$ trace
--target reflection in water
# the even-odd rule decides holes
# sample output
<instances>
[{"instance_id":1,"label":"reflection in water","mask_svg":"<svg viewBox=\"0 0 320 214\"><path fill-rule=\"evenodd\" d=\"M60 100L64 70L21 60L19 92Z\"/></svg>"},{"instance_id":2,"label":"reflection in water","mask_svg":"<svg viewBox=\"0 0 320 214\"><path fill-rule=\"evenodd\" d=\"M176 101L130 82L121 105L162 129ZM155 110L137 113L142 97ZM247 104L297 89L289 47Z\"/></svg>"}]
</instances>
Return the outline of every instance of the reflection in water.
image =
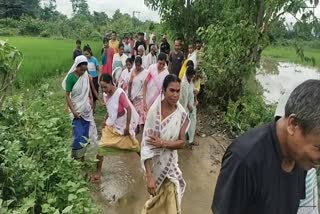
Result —
<instances>
[{"instance_id":1,"label":"reflection in water","mask_svg":"<svg viewBox=\"0 0 320 214\"><path fill-rule=\"evenodd\" d=\"M278 101L281 96L286 90L290 89L306 80L311 79L320 79L319 69L304 66L292 63L284 62L277 63L270 61L265 61L262 65L262 67L257 70L256 78L263 88L264 90L264 97L266 98L266 102L271 103L279 102Z\"/></svg>"}]
</instances>

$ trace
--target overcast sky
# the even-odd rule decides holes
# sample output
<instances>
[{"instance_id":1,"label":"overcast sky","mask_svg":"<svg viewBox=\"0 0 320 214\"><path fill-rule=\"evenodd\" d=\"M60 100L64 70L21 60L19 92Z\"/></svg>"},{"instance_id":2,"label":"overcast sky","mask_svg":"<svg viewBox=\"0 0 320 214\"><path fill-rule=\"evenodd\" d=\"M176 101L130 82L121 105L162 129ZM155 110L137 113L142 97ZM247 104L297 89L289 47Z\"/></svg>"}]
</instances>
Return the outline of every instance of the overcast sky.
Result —
<instances>
[{"instance_id":1,"label":"overcast sky","mask_svg":"<svg viewBox=\"0 0 320 214\"><path fill-rule=\"evenodd\" d=\"M120 9L121 13L127 13L131 15L132 17L132 12L135 11L141 11L139 19L143 20L151 20L159 23L160 19L157 11L153 11L146 6L145 7L144 0L87 0L89 7L90 11L104 12L108 14L109 17L112 16L117 9ZM57 10L64 14L68 16L72 16L72 5L70 1L71 0L56 0L57 6ZM138 14L135 15L139 16Z\"/></svg>"},{"instance_id":2,"label":"overcast sky","mask_svg":"<svg viewBox=\"0 0 320 214\"><path fill-rule=\"evenodd\" d=\"M140 15L136 14L140 20L151 20L157 22L161 21L157 11L153 11L144 5L144 0L87 0L89 7L90 11L105 12L111 17L118 8L121 12L130 14L132 16L132 11L141 11ZM56 0L57 6L57 10L66 15L70 17L72 14L72 6L70 0ZM287 13L285 16L287 23L295 23L296 19ZM315 10L316 17L320 17L320 5Z\"/></svg>"}]
</instances>

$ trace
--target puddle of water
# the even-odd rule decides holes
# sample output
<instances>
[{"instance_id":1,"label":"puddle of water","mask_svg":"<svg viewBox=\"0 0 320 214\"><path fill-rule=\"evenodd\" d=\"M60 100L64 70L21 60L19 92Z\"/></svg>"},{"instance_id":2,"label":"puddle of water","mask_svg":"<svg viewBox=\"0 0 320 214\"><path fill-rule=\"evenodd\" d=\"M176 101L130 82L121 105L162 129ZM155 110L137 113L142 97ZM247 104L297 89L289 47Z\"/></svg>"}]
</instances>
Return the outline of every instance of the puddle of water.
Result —
<instances>
[{"instance_id":1,"label":"puddle of water","mask_svg":"<svg viewBox=\"0 0 320 214\"><path fill-rule=\"evenodd\" d=\"M268 60L263 62L261 68L258 68L256 78L263 88L264 90L263 94L267 103L276 103L285 91L294 87L307 80L312 79L320 79L320 70L316 68L313 68L287 62L279 62L279 63L272 61Z\"/></svg>"},{"instance_id":2,"label":"puddle of water","mask_svg":"<svg viewBox=\"0 0 320 214\"><path fill-rule=\"evenodd\" d=\"M99 198L104 210L105 214L140 214L143 207L149 196L147 192L146 183L143 172L140 165L140 158L136 153L130 154L121 154L121 155L105 157L103 167L103 171L102 182L99 191L95 193L95 198ZM182 201L182 213L186 214L205 213L211 213L210 209L212 200L214 187L220 167L220 163L216 165L212 163L212 155L219 150L219 144L210 138L199 139L200 145L193 150L183 150L179 151L179 164L187 184L187 188ZM217 159L221 159L223 152L219 151L217 155Z\"/></svg>"}]
</instances>

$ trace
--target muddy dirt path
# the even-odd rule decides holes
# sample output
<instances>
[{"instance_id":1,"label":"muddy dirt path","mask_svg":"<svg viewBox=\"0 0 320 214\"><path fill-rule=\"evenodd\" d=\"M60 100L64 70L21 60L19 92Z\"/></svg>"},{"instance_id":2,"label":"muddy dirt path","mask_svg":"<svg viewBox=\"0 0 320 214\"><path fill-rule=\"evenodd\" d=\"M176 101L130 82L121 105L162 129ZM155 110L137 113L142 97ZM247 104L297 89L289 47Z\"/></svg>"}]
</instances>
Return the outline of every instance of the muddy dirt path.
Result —
<instances>
[{"instance_id":1,"label":"muddy dirt path","mask_svg":"<svg viewBox=\"0 0 320 214\"><path fill-rule=\"evenodd\" d=\"M179 164L187 184L186 191L183 198L182 205L182 214L200 214L211 213L210 208L212 200L214 188L220 168L220 161L227 145L228 141L221 137L215 136L211 136L203 138L199 137L197 139L201 146L196 146L193 150L187 149L179 151ZM99 204L103 207L104 213L109 214L140 214L142 208L145 202L149 197L147 192L145 179L140 164L140 160L137 154L120 154L122 155L106 157L104 162L102 182L98 190L92 194Z\"/></svg>"}]
</instances>

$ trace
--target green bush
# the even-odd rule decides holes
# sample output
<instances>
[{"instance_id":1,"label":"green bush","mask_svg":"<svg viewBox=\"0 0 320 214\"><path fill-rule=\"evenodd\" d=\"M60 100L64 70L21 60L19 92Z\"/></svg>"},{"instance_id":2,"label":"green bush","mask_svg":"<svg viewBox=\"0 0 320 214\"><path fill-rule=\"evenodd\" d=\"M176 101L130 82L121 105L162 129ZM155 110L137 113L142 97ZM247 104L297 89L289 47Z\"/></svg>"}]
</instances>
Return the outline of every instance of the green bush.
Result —
<instances>
[{"instance_id":1,"label":"green bush","mask_svg":"<svg viewBox=\"0 0 320 214\"><path fill-rule=\"evenodd\" d=\"M63 112L63 103L56 100L54 94L49 89L49 85L42 85L32 97L20 96L16 96L8 98L0 112L0 191L0 213L74 213L78 214L87 213L100 213L94 204L90 196L87 184L82 174L83 163L73 160L70 155L70 149L68 145L68 139L71 127L69 119Z\"/></svg>"},{"instance_id":2,"label":"green bush","mask_svg":"<svg viewBox=\"0 0 320 214\"><path fill-rule=\"evenodd\" d=\"M38 19L33 19L29 17L25 17L21 20L20 25L20 32L18 32L22 35L25 35L38 36L44 28L44 22Z\"/></svg>"},{"instance_id":3,"label":"green bush","mask_svg":"<svg viewBox=\"0 0 320 214\"><path fill-rule=\"evenodd\" d=\"M271 121L273 117L275 109L274 105L267 105L264 100L262 94L258 92L255 92L251 89L246 89L243 96L240 97L240 99L234 102L230 102L228 106L227 112L225 115L225 121L227 125L233 133L234 135L238 135L252 128Z\"/></svg>"},{"instance_id":4,"label":"green bush","mask_svg":"<svg viewBox=\"0 0 320 214\"><path fill-rule=\"evenodd\" d=\"M41 37L47 38L50 37L50 33L46 30L44 32L43 30L40 34L40 38Z\"/></svg>"},{"instance_id":5,"label":"green bush","mask_svg":"<svg viewBox=\"0 0 320 214\"><path fill-rule=\"evenodd\" d=\"M13 29L5 28L0 28L0 36L12 36L16 35L16 33Z\"/></svg>"},{"instance_id":6,"label":"green bush","mask_svg":"<svg viewBox=\"0 0 320 214\"><path fill-rule=\"evenodd\" d=\"M90 39L93 40L98 41L102 41L103 35L102 37L102 33L101 35L98 31L93 31L90 35Z\"/></svg>"},{"instance_id":7,"label":"green bush","mask_svg":"<svg viewBox=\"0 0 320 214\"><path fill-rule=\"evenodd\" d=\"M207 28L199 30L199 35L205 44L204 49L204 53L201 60L201 65L208 77L208 80L206 84L206 101L209 103L213 103L225 111L230 101L236 101L242 95L246 81L255 71L255 67L253 62L251 59L251 54L248 48L254 46L255 29L243 21L239 23L219 23L211 25Z\"/></svg>"}]
</instances>

